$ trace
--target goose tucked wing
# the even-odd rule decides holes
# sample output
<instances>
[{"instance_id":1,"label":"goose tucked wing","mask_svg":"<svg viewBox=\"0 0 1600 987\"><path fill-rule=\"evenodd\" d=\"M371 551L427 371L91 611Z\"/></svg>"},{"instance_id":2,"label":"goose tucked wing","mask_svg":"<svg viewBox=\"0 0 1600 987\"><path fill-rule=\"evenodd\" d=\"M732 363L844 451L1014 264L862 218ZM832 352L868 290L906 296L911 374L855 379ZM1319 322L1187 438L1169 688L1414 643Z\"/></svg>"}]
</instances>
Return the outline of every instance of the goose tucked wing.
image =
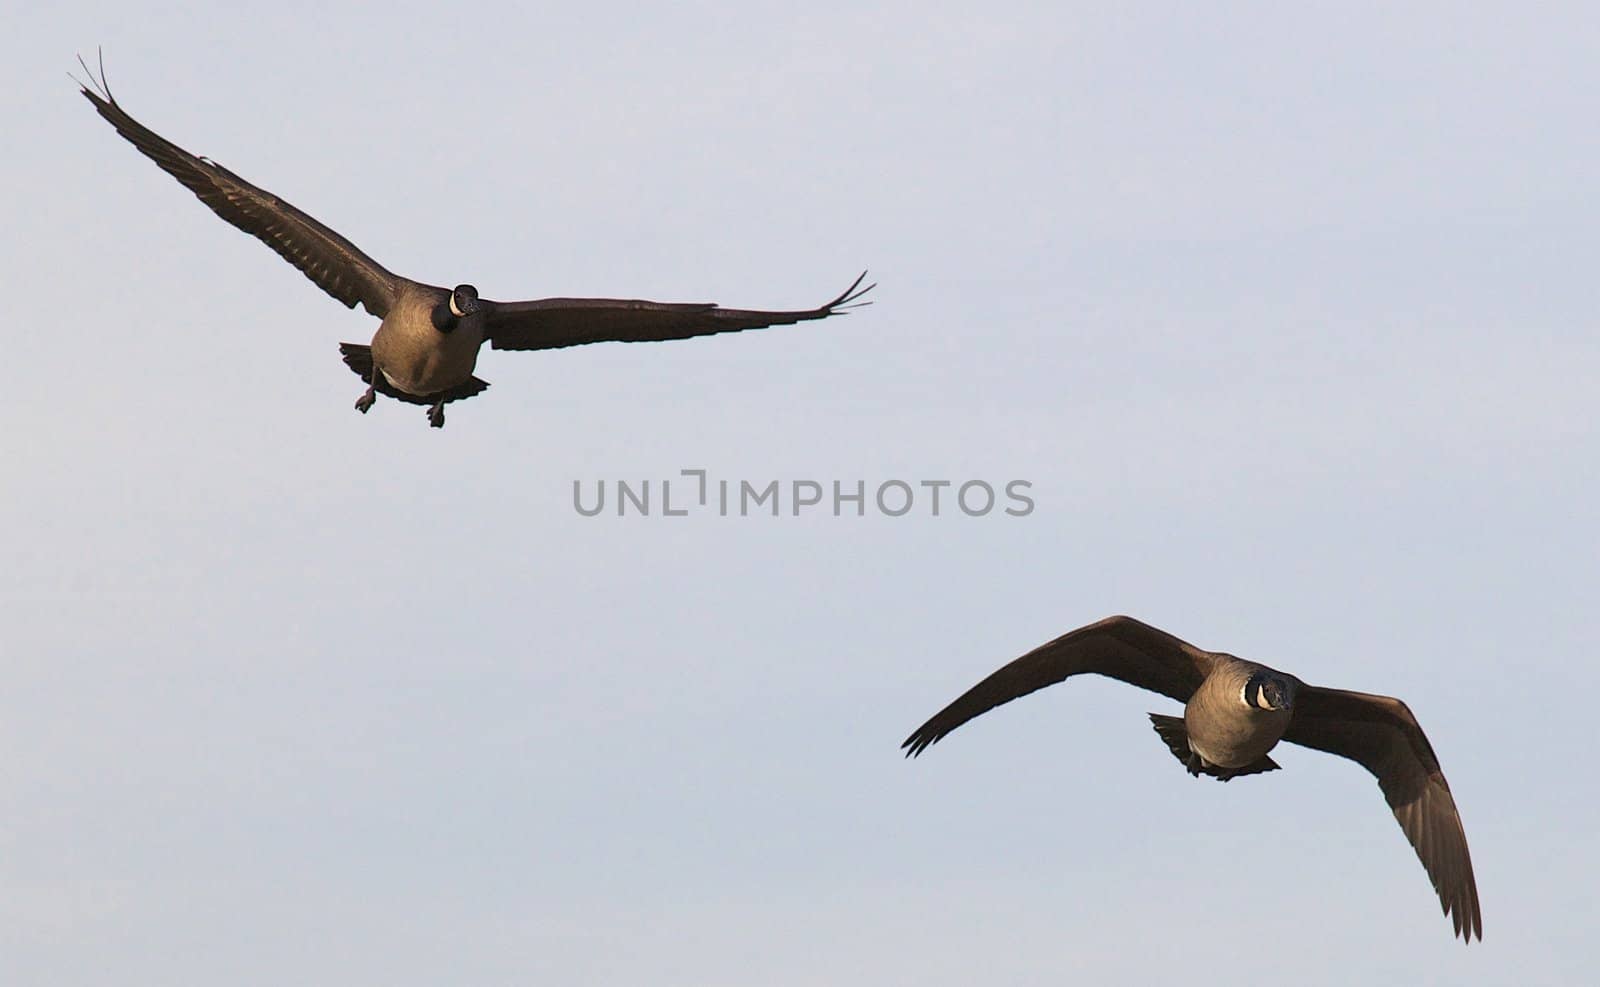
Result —
<instances>
[{"instance_id":1,"label":"goose tucked wing","mask_svg":"<svg viewBox=\"0 0 1600 987\"><path fill-rule=\"evenodd\" d=\"M120 135L186 187L225 221L261 240L332 296L352 309L358 301L373 315L384 317L398 292L400 280L342 237L296 207L255 186L212 161L191 154L139 123L123 110L105 86L103 69L99 92L82 85L81 92Z\"/></svg>"},{"instance_id":2,"label":"goose tucked wing","mask_svg":"<svg viewBox=\"0 0 1600 987\"><path fill-rule=\"evenodd\" d=\"M1212 669L1212 654L1128 616L1114 616L1068 633L1003 666L932 717L901 744L909 756L915 756L969 720L993 708L1079 673L1094 673L1114 678L1186 702Z\"/></svg>"},{"instance_id":3,"label":"goose tucked wing","mask_svg":"<svg viewBox=\"0 0 1600 987\"><path fill-rule=\"evenodd\" d=\"M710 303L662 303L642 300L553 298L509 303L485 302L487 317L485 333L495 350L539 350L606 341L663 341L821 319L870 302L858 300L876 285L859 288L865 272L843 293L821 307L797 311L730 310Z\"/></svg>"},{"instance_id":4,"label":"goose tucked wing","mask_svg":"<svg viewBox=\"0 0 1600 987\"><path fill-rule=\"evenodd\" d=\"M1482 938L1481 911L1464 829L1448 785L1429 742L1408 707L1397 698L1304 686L1296 693L1293 718L1282 739L1355 760L1376 776L1383 794L1434 885L1444 912L1452 918L1455 932L1469 942L1474 934Z\"/></svg>"}]
</instances>

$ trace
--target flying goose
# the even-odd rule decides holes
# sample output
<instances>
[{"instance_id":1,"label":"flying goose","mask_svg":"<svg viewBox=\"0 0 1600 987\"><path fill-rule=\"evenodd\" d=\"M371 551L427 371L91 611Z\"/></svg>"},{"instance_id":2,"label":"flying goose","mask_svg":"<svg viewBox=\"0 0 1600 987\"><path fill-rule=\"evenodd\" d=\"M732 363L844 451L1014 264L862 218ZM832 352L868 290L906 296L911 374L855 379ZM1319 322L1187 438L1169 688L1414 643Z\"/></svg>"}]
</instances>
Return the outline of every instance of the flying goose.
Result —
<instances>
[{"instance_id":1,"label":"flying goose","mask_svg":"<svg viewBox=\"0 0 1600 987\"><path fill-rule=\"evenodd\" d=\"M354 406L365 414L380 393L407 403L427 405L430 425L443 427L445 403L475 396L489 385L473 375L479 348L486 341L497 350L539 350L605 341L662 341L821 319L870 302L859 300L876 285L860 288L864 273L842 294L816 309L789 311L725 309L710 303L675 303L599 298L551 298L505 303L481 298L473 285L461 283L451 290L414 281L388 271L339 234L282 199L250 183L210 159L195 156L148 129L125 112L111 94L101 62L98 82L85 64L90 84L79 83L81 92L120 135L186 187L223 219L264 242L334 298L352 309L358 302L381 322L369 345L341 343L344 362L369 384Z\"/></svg>"},{"instance_id":2,"label":"flying goose","mask_svg":"<svg viewBox=\"0 0 1600 987\"><path fill-rule=\"evenodd\" d=\"M1113 616L1070 632L1001 667L924 723L901 746L914 757L970 720L995 707L1077 674L1096 672L1185 702L1183 718L1149 714L1157 733L1192 776L1209 775L1222 780L1279 769L1268 754L1280 739L1352 759L1376 776L1384 796L1428 874L1457 935L1469 944L1473 935L1482 938L1481 911L1465 835L1455 803L1430 744L1408 707L1400 699L1312 686L1287 673L1224 653L1205 651L1129 616Z\"/></svg>"}]
</instances>

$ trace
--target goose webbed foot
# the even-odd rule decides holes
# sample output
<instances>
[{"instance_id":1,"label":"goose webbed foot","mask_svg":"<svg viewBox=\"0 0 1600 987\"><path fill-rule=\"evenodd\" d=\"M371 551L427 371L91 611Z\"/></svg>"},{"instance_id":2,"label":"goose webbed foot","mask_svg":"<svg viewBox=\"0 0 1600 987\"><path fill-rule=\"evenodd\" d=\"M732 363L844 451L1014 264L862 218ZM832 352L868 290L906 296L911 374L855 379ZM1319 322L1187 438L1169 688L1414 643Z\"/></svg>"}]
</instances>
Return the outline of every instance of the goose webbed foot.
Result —
<instances>
[{"instance_id":1,"label":"goose webbed foot","mask_svg":"<svg viewBox=\"0 0 1600 987\"><path fill-rule=\"evenodd\" d=\"M376 394L374 386L370 386L357 400L354 405L355 409L364 415L371 409L375 402Z\"/></svg>"},{"instance_id":2,"label":"goose webbed foot","mask_svg":"<svg viewBox=\"0 0 1600 987\"><path fill-rule=\"evenodd\" d=\"M438 401L431 406L428 413L428 418L430 426L434 428L442 428L445 422L444 401Z\"/></svg>"},{"instance_id":3,"label":"goose webbed foot","mask_svg":"<svg viewBox=\"0 0 1600 987\"><path fill-rule=\"evenodd\" d=\"M1187 760L1185 765L1188 772L1191 776L1198 777L1203 773L1204 762L1198 753L1192 752Z\"/></svg>"}]
</instances>

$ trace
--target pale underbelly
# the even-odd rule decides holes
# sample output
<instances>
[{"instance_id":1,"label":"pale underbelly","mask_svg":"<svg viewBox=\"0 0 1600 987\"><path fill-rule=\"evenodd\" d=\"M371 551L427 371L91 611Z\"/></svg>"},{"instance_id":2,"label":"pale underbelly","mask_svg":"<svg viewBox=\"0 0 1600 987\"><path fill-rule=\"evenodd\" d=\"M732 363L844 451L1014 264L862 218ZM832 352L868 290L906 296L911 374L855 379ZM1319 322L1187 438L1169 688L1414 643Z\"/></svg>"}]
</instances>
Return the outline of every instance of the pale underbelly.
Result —
<instances>
[{"instance_id":1,"label":"pale underbelly","mask_svg":"<svg viewBox=\"0 0 1600 987\"><path fill-rule=\"evenodd\" d=\"M1186 724L1190 747L1208 763L1222 767L1235 768L1248 766L1263 757L1276 745L1282 734L1282 726L1269 722L1236 724L1224 729L1195 729L1193 724Z\"/></svg>"},{"instance_id":2,"label":"pale underbelly","mask_svg":"<svg viewBox=\"0 0 1600 987\"><path fill-rule=\"evenodd\" d=\"M471 377L474 370L479 340L464 336L445 336L421 345L412 340L375 339L373 347L374 362L391 385L406 393L417 396L427 396L448 390L464 383Z\"/></svg>"},{"instance_id":3,"label":"pale underbelly","mask_svg":"<svg viewBox=\"0 0 1600 987\"><path fill-rule=\"evenodd\" d=\"M380 366L380 371L391 386L408 394L420 397L424 397L448 390L465 382L471 375L471 367L456 372L445 372L435 369L430 369L409 375L391 372L388 368Z\"/></svg>"}]
</instances>

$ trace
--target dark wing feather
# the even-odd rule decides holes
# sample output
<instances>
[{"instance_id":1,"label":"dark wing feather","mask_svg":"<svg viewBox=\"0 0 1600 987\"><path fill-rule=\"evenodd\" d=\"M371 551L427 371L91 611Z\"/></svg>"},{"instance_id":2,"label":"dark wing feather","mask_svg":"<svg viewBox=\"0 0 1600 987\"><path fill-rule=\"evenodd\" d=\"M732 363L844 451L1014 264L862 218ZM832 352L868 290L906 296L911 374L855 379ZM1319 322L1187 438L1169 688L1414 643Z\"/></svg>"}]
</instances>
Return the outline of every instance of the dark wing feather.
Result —
<instances>
[{"instance_id":1,"label":"dark wing feather","mask_svg":"<svg viewBox=\"0 0 1600 987\"><path fill-rule=\"evenodd\" d=\"M80 89L102 117L136 148L190 190L216 214L239 229L260 239L332 296L352 309L358 301L373 315L384 317L398 292L400 280L345 239L296 207L253 185L214 162L193 155L140 124L122 109L104 84L103 68L99 93L84 84Z\"/></svg>"},{"instance_id":2,"label":"dark wing feather","mask_svg":"<svg viewBox=\"0 0 1600 987\"><path fill-rule=\"evenodd\" d=\"M508 303L484 301L487 317L485 332L495 350L539 350L606 341L640 342L679 339L821 319L867 303L858 300L876 285L860 288L865 272L843 293L821 307L797 311L771 311L728 309L709 303L663 303L641 300L554 298Z\"/></svg>"},{"instance_id":3,"label":"dark wing feather","mask_svg":"<svg viewBox=\"0 0 1600 987\"><path fill-rule=\"evenodd\" d=\"M1358 761L1376 776L1383 794L1434 885L1445 913L1451 917L1456 934L1470 942L1473 934L1482 939L1482 922L1478 896L1464 829L1448 785L1429 742L1408 707L1397 698L1304 686L1296 692L1293 719L1282 739Z\"/></svg>"},{"instance_id":4,"label":"dark wing feather","mask_svg":"<svg viewBox=\"0 0 1600 987\"><path fill-rule=\"evenodd\" d=\"M917 755L961 725L991 709L1076 674L1094 673L1114 678L1186 702L1209 673L1214 656L1171 635L1127 616L1113 616L1066 634L1034 650L997 670L923 724L902 745L909 757Z\"/></svg>"}]
</instances>

